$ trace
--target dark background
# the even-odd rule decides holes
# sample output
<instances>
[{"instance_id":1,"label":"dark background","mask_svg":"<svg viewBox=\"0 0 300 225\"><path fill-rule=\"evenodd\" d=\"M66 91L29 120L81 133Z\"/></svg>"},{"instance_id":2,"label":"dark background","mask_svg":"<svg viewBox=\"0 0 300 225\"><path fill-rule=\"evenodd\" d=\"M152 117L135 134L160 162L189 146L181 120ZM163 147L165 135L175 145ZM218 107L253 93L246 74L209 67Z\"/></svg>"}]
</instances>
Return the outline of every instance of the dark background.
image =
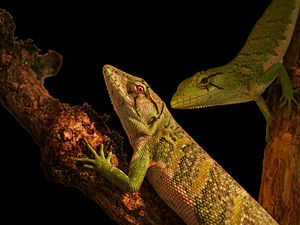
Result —
<instances>
[{"instance_id":1,"label":"dark background","mask_svg":"<svg viewBox=\"0 0 300 225\"><path fill-rule=\"evenodd\" d=\"M110 102L102 75L102 65L108 64L145 79L151 87L168 105L180 82L200 70L222 65L234 58L243 45L252 27L271 1L246 0L238 2L229 0L224 3L200 1L196 6L163 8L159 5L147 6L129 9L121 8L94 7L85 3L79 7L44 4L37 8L21 7L2 7L12 14L17 28L15 35L21 39L32 38L43 54L52 48L63 55L63 65L59 75L45 80L45 86L51 95L63 102L73 105L81 105L86 101L101 115L106 113L112 116L107 125L124 135L124 148L130 158L132 151L120 122ZM100 224L115 224L101 209L78 190L47 181L40 167L40 151L30 136L4 108L0 105L1 131L1 200L3 224L88 224L96 221ZM254 102L193 110L176 110L169 108L176 121L236 180L255 198L258 198L262 168L263 153L265 145L265 120Z\"/></svg>"}]
</instances>

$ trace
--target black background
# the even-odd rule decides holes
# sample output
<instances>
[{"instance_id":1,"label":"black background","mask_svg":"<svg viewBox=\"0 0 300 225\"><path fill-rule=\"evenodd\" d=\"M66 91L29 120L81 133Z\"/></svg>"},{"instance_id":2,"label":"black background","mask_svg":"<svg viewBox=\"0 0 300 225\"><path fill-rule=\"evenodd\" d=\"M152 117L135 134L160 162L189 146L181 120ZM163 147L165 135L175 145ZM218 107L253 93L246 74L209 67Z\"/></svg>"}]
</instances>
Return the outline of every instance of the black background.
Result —
<instances>
[{"instance_id":1,"label":"black background","mask_svg":"<svg viewBox=\"0 0 300 225\"><path fill-rule=\"evenodd\" d=\"M151 6L146 3L143 8L123 8L95 7L86 3L77 7L72 4L68 7L46 3L37 8L21 7L2 7L12 14L17 27L15 35L21 39L32 38L43 54L52 48L63 55L63 66L58 75L45 80L45 86L51 95L63 102L73 105L81 105L86 101L101 115L105 113L111 115L108 125L125 137L124 148L130 158L132 151L120 122L111 105L102 76L102 65L110 64L131 74L144 78L155 92L165 101L177 122L235 179L255 198L258 198L262 168L263 151L265 146L265 120L254 102L193 110L175 110L170 108L169 103L180 82L200 70L222 65L233 59L243 45L252 27L271 1L261 1L246 0L242 1L228 1L224 3L199 1L198 6L173 7ZM78 190L47 181L40 167L40 151L30 136L4 108L0 105L1 131L1 212L5 224L87 224L97 220L99 224L115 224L101 209Z\"/></svg>"}]
</instances>

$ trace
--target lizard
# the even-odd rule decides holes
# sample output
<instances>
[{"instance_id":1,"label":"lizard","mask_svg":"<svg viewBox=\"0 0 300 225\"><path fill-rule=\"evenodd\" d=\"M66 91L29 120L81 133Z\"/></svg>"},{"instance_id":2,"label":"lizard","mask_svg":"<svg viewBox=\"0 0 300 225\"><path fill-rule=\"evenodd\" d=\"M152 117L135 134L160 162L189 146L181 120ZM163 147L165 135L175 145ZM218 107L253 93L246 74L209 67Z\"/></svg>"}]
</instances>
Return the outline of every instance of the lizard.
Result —
<instances>
[{"instance_id":1,"label":"lizard","mask_svg":"<svg viewBox=\"0 0 300 225\"><path fill-rule=\"evenodd\" d=\"M273 0L259 20L256 23L242 48L235 58L225 65L198 72L181 82L171 100L170 104L172 108L181 109L190 109L221 105L240 103L251 101L255 101L265 118L267 123L267 140L271 140L268 136L268 128L270 123L273 119L269 109L261 95L269 85L271 85L276 78L279 77L282 89L282 94L280 107L288 104L287 120L291 113L292 101L298 106L300 106L299 102L295 99L294 95L300 88L294 90L289 79L287 72L282 63L284 55L289 45L297 19L299 11L300 0Z\"/></svg>"},{"instance_id":2,"label":"lizard","mask_svg":"<svg viewBox=\"0 0 300 225\"><path fill-rule=\"evenodd\" d=\"M128 137L130 143L134 151L130 162L128 174L110 164L111 152L105 156L101 143L99 155L84 136L87 147L87 151L92 151L93 157L71 158L80 162L82 167L96 171L123 191L130 192L138 191L145 177L149 180L154 189L170 208L174 210L188 225L205 224L211 225L216 224L266 224L271 225L277 223L259 203L253 198L214 160L193 140L173 118L165 104L160 98L150 87L144 79L129 74L109 65L105 65L103 69L104 79L114 108Z\"/></svg>"}]
</instances>

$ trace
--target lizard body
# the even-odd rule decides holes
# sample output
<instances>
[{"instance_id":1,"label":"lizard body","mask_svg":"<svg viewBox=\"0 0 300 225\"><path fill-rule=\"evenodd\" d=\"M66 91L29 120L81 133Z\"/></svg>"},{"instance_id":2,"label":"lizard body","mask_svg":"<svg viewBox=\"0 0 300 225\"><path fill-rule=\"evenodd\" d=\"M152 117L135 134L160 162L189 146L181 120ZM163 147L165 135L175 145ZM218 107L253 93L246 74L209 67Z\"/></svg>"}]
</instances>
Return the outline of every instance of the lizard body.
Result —
<instances>
[{"instance_id":1,"label":"lizard body","mask_svg":"<svg viewBox=\"0 0 300 225\"><path fill-rule=\"evenodd\" d=\"M105 158L102 144L99 156L86 140L89 149L93 152L95 159L76 158L75 160L83 162L85 167L95 170L124 191L138 192L145 175L160 197L188 224L192 225L201 224L269 224L277 224L273 218L216 162L188 135L174 119L168 110L164 102L157 96L143 79L130 75L106 64L104 70L104 76L107 88L115 110L118 115L134 151L129 168L128 175L110 164L110 154Z\"/></svg>"},{"instance_id":2,"label":"lizard body","mask_svg":"<svg viewBox=\"0 0 300 225\"><path fill-rule=\"evenodd\" d=\"M295 26L299 11L300 0L273 0L273 1L262 16L257 22L250 34L245 44L239 53L232 61L225 65L200 72L180 83L176 92L173 96L171 102L171 107L179 109L189 109L210 106L240 103L254 100L257 104L268 122L271 121L272 117L261 95L268 86L279 76L282 88L282 106L288 103L288 117L291 112L291 105L292 101L299 106L300 104L295 100L294 95L296 91L293 89L287 74L282 64L283 57L289 45Z\"/></svg>"}]
</instances>

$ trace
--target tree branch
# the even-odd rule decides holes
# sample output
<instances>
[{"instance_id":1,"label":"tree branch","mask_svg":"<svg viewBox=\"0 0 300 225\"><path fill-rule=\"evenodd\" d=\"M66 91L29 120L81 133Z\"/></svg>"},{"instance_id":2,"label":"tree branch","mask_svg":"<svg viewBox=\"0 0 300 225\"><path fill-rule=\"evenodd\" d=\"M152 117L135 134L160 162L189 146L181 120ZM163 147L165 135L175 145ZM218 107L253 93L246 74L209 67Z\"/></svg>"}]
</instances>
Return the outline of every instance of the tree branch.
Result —
<instances>
[{"instance_id":1,"label":"tree branch","mask_svg":"<svg viewBox=\"0 0 300 225\"><path fill-rule=\"evenodd\" d=\"M16 41L14 35L15 27L11 15L4 10L0 10L0 100L3 105L27 131L32 137L41 150L42 160L41 164L47 178L51 181L61 183L66 186L78 187L86 195L94 201L114 220L120 224L183 224L182 220L159 198L148 182L144 181L140 191L133 193L125 193L94 172L77 166L75 161L70 160L71 157L80 157L90 154L82 138L86 137L94 147L98 147L101 143L113 150L112 164L126 172L128 165L122 152L122 139L118 133L110 130L106 123L108 115L100 116L88 105L71 107L50 96L42 84L45 78L57 74L62 64L62 57L59 53L50 50L47 54L41 55L37 54L39 50L30 40L22 41Z\"/></svg>"},{"instance_id":2,"label":"tree branch","mask_svg":"<svg viewBox=\"0 0 300 225\"><path fill-rule=\"evenodd\" d=\"M57 74L62 64L62 56L53 50L44 55L38 55L38 49L30 40L22 41L16 41L14 35L15 26L10 15L5 10L0 10L0 100L3 105L31 135L41 150L42 160L42 167L47 177L51 181L78 188L101 207L111 218L121 224L183 224L182 220L158 197L148 182L145 180L140 191L132 194L122 192L112 184L93 172L77 166L76 162L70 160L70 157L82 157L89 153L82 139L84 135L94 147L99 146L102 142L106 146L111 146L114 152L112 163L126 172L128 167L122 149L122 143L120 135L116 132L110 130L106 123L108 116L99 116L89 105L71 107L50 96L48 92L43 85L43 80L47 77ZM293 104L293 111L290 120L284 119L288 108L278 109L281 92L279 84L275 84L270 90L268 104L272 113L276 118L270 133L273 141L266 145L261 188L259 202L282 224L299 224L300 189L299 168L300 128L299 124L300 118L299 110ZM294 87L300 87L300 25L299 18L293 40L285 58L285 66L288 70Z\"/></svg>"},{"instance_id":3,"label":"tree branch","mask_svg":"<svg viewBox=\"0 0 300 225\"><path fill-rule=\"evenodd\" d=\"M269 92L267 103L275 120L270 130L270 134L273 141L267 143L264 155L262 180L261 184L259 200L260 204L281 224L300 224L300 176L300 117L299 108L292 102L292 115L288 120L286 119L287 111L287 106L281 109L277 106L280 106L281 88L278 81L272 87ZM292 41L284 59L284 65L288 72L294 88L296 89L300 87L300 19L298 19ZM296 95L298 102L300 101L299 91Z\"/></svg>"}]
</instances>

